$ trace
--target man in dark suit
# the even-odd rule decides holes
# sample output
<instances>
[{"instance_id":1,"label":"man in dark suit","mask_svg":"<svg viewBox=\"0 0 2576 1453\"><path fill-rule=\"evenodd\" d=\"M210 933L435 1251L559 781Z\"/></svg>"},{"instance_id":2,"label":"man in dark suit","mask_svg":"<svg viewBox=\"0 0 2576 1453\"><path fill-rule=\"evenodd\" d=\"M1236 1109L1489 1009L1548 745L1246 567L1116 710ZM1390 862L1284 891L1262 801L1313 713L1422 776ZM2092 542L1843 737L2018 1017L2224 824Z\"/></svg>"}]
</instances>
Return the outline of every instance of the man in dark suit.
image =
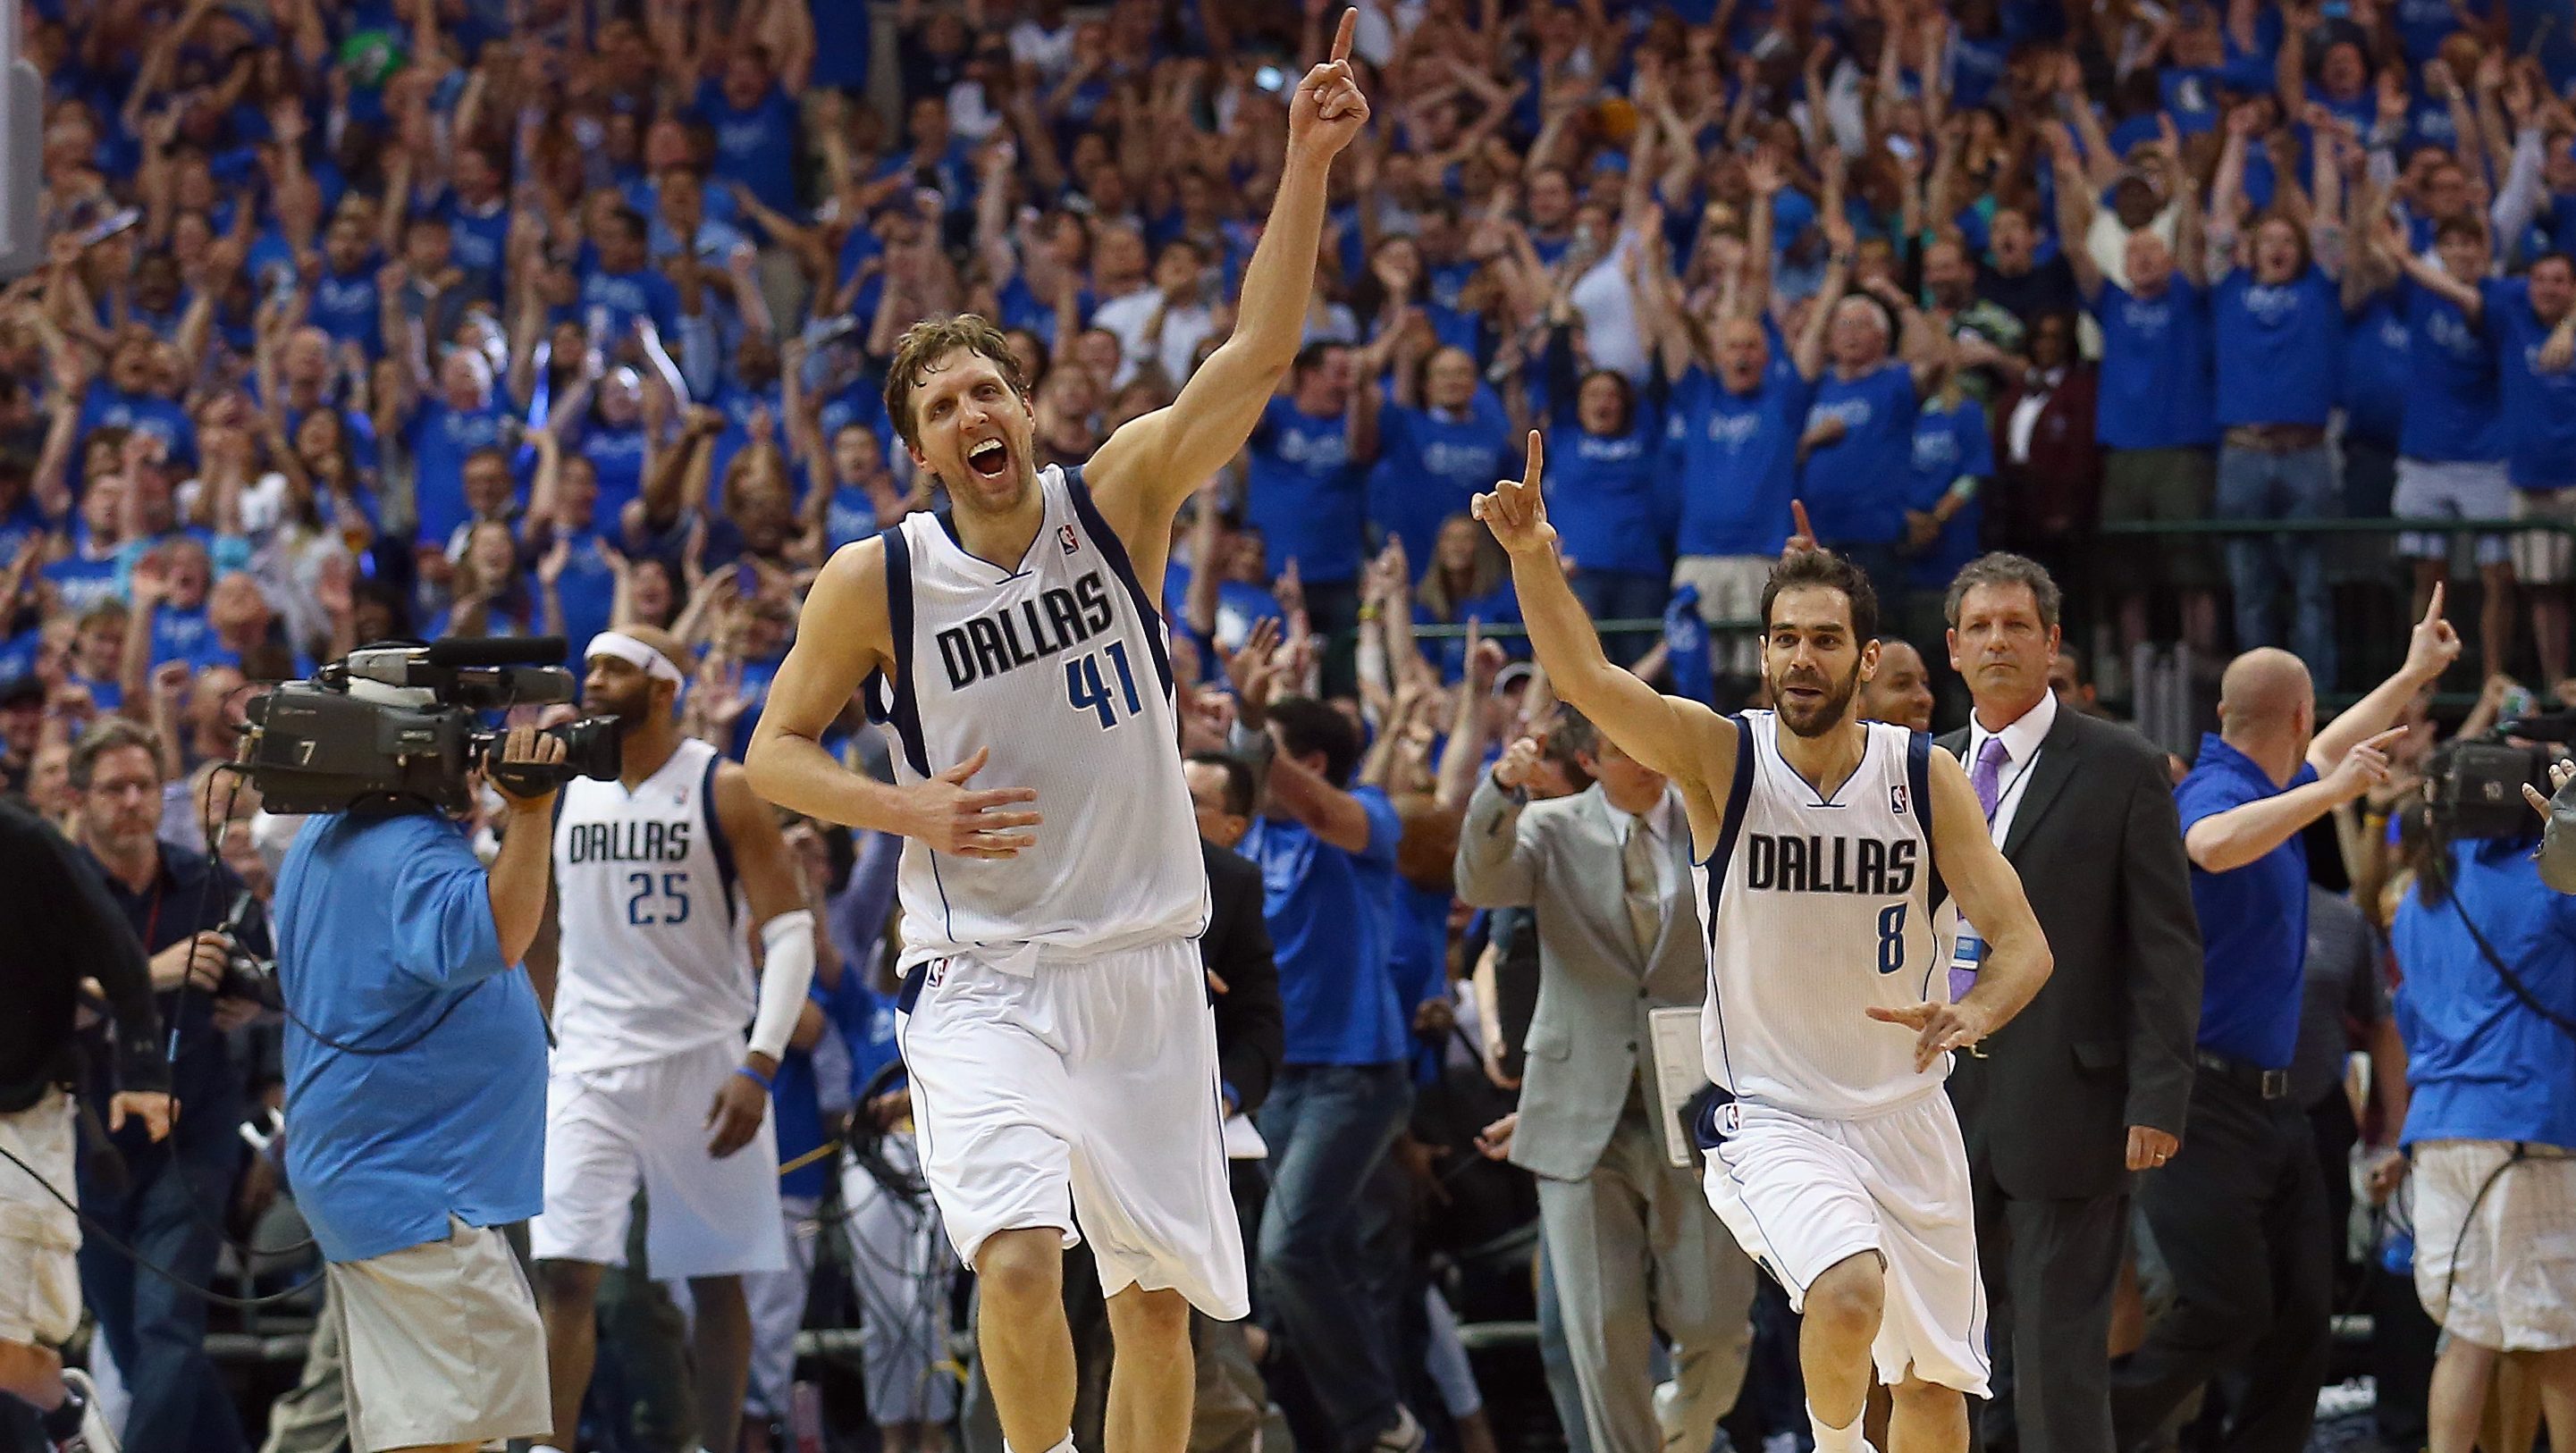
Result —
<instances>
[{"instance_id":1,"label":"man in dark suit","mask_svg":"<svg viewBox=\"0 0 2576 1453\"><path fill-rule=\"evenodd\" d=\"M1965 566L1946 594L1950 662L1971 688L1972 724L1939 741L1966 764L1997 841L2024 879L2059 970L2018 1019L1958 1060L1950 1084L1966 1135L1976 1199L1980 1260L1994 1310L1997 1398L1987 1419L1986 1444L2016 1443L2022 1453L2112 1453L2113 1431L2108 1389L2108 1321L2125 1246L2132 1173L2155 1170L2175 1152L2189 1101L2202 960L2187 864L2163 754L2133 732L2064 707L2051 689L2050 668L2059 650L2059 589L2039 564L1999 552ZM1972 980L1980 942L1965 923L1951 973L1954 999Z\"/></svg>"},{"instance_id":2,"label":"man in dark suit","mask_svg":"<svg viewBox=\"0 0 2576 1453\"><path fill-rule=\"evenodd\" d=\"M1264 914L1264 887L1260 869L1233 849L1247 831L1256 800L1252 770L1239 759L1222 753L1200 753L1185 765L1210 887L1211 913L1200 947L1214 1003L1223 1092L1229 1113L1252 1114L1265 1099L1284 1052L1284 1019L1272 946Z\"/></svg>"}]
</instances>

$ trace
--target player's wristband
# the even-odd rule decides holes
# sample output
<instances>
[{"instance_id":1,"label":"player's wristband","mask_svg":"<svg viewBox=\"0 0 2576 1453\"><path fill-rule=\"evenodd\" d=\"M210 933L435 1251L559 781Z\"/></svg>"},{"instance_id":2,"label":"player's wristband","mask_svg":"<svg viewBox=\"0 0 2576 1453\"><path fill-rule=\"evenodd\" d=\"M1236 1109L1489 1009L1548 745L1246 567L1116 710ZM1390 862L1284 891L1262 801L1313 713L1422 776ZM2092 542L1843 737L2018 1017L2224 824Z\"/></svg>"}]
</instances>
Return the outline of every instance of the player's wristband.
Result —
<instances>
[{"instance_id":1,"label":"player's wristband","mask_svg":"<svg viewBox=\"0 0 2576 1453\"><path fill-rule=\"evenodd\" d=\"M736 1066L734 1073L749 1079L760 1085L764 1092L774 1092L774 1080L772 1076L765 1075L749 1064Z\"/></svg>"}]
</instances>

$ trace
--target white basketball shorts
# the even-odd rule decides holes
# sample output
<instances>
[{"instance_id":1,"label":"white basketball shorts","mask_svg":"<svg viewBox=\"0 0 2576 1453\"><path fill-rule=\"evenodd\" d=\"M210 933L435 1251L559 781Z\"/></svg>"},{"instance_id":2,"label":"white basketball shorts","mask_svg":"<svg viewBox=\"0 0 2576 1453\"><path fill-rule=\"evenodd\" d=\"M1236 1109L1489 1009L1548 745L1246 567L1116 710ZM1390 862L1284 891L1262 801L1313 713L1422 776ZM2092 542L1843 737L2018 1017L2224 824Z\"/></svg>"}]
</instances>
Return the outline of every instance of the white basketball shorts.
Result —
<instances>
[{"instance_id":1,"label":"white basketball shorts","mask_svg":"<svg viewBox=\"0 0 2576 1453\"><path fill-rule=\"evenodd\" d=\"M1089 1238L1105 1296L1133 1287L1179 1290L1197 1310L1226 1321L1248 1315L1247 1273L1221 1139L1219 1066L1204 970L1194 940L1177 939L1077 962L1040 962L1028 973L1011 972L970 954L917 964L906 982L897 1035L910 1077L919 1151L950 1241L970 1268L987 1237L1004 1230L1053 1228L1068 1247Z\"/></svg>"},{"instance_id":2,"label":"white basketball shorts","mask_svg":"<svg viewBox=\"0 0 2576 1453\"><path fill-rule=\"evenodd\" d=\"M1948 1095L1937 1089L1873 1117L1844 1120L1816 1118L1746 1101L1729 1107L1741 1122L1710 1151L1703 1182L1709 1202L1741 1246L1789 1292L1793 1307L1803 1310L1807 1288L1826 1270L1857 1253L1877 1252L1885 1267L1884 1313L1872 1353L1881 1383L1893 1384L1911 1376L1978 1396L1987 1395L1986 1306L1976 1258L1972 1194L1963 1141Z\"/></svg>"},{"instance_id":3,"label":"white basketball shorts","mask_svg":"<svg viewBox=\"0 0 2576 1453\"><path fill-rule=\"evenodd\" d=\"M720 1040L661 1059L594 1071L556 1072L549 1080L544 1169L544 1213L529 1224L531 1253L537 1259L624 1265L633 1197L640 1186L647 1198L646 1254L650 1275L662 1279L784 1271L787 1266L772 1111L748 1144L721 1160L709 1154L707 1118L717 1092L743 1061L741 1042Z\"/></svg>"}]
</instances>

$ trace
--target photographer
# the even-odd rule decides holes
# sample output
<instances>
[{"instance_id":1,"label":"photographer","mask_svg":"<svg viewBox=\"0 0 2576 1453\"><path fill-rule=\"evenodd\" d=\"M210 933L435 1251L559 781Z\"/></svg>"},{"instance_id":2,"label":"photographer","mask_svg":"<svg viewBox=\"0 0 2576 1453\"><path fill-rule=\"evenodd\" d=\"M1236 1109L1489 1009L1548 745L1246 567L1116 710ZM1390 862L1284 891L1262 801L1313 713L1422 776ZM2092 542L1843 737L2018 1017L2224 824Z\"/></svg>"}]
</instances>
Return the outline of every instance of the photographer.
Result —
<instances>
[{"instance_id":1,"label":"photographer","mask_svg":"<svg viewBox=\"0 0 2576 1453\"><path fill-rule=\"evenodd\" d=\"M2436 756L2428 779L2429 825L2414 842L2414 881L2392 924L2392 943L2403 977L2394 1005L2407 1052L2411 1096L2401 1140L2413 1163L2414 1275L2423 1307L2449 1333L2430 1382L2428 1439L2431 1453L2470 1453L2499 1351L2534 1353L2553 1448L2576 1446L2568 1415L2576 1406L2576 1244L2566 1232L2576 1215L2576 902L2544 890L2527 820L2499 793L2508 817L2477 801L2485 779L2538 764L2528 750L2480 743L2452 745Z\"/></svg>"},{"instance_id":2,"label":"photographer","mask_svg":"<svg viewBox=\"0 0 2576 1453\"><path fill-rule=\"evenodd\" d=\"M493 779L510 808L498 855L486 873L459 824L425 806L319 815L304 825L281 868L275 899L280 938L279 976L292 1021L286 1039L290 1179L326 1259L345 1362L352 1441L356 1449L472 1450L493 1439L544 1436L549 1428L545 1341L531 1289L499 1227L539 1212L548 1050L537 995L520 963L540 928L549 882L548 820L556 789L514 777L511 764L562 764L565 741L522 726L507 734Z\"/></svg>"},{"instance_id":3,"label":"photographer","mask_svg":"<svg viewBox=\"0 0 2576 1453\"><path fill-rule=\"evenodd\" d=\"M159 736L132 721L107 717L76 742L68 765L79 835L108 895L146 954L163 1018L175 1028L171 1088L179 1107L174 1133L162 1144L132 1123L81 1160L80 1200L86 1214L142 1257L195 1286L214 1279L226 1214L241 1162L246 1072L235 1057L229 1032L257 1014L256 1000L224 988L236 949L256 956L268 949L267 927L254 901L227 933L224 928L245 887L229 869L204 854L158 840L166 784ZM91 1238L80 1257L83 1290L131 1394L125 1439L136 1448L187 1448L193 1453L240 1453L248 1447L222 1376L203 1351L207 1303L147 1272L99 1238ZM84 1092L90 1104L110 1103L104 1065L94 1058Z\"/></svg>"},{"instance_id":4,"label":"photographer","mask_svg":"<svg viewBox=\"0 0 2576 1453\"><path fill-rule=\"evenodd\" d=\"M0 1388L36 1409L51 1445L63 1449L112 1447L84 1375L65 1371L55 1348L77 1332L82 1306L75 1253L82 1238L76 1214L61 1198L73 1195L76 1109L67 1091L76 1081L75 1012L85 979L108 1001L117 1092L104 1105L112 1129L137 1119L155 1142L167 1134L172 1111L147 967L137 944L88 863L53 827L12 799L0 808L0 963L6 963L9 1012L0 1016L0 1147L15 1164L0 1161Z\"/></svg>"}]
</instances>

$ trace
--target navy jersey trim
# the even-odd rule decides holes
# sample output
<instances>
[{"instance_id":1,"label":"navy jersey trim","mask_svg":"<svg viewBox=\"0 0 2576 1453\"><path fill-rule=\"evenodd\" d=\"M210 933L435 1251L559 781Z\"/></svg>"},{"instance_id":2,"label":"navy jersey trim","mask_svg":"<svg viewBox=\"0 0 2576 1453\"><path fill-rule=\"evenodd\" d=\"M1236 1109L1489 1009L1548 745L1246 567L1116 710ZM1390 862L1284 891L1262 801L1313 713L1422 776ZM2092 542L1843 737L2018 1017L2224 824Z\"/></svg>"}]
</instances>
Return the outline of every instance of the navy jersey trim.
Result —
<instances>
[{"instance_id":1,"label":"navy jersey trim","mask_svg":"<svg viewBox=\"0 0 2576 1453\"><path fill-rule=\"evenodd\" d=\"M1924 858L1929 876L1927 886L1927 907L1936 912L1946 900L1948 891L1940 873L1937 854L1934 849L1932 826L1932 797L1929 785L1929 755L1933 748L1931 736L1922 732L1910 732L1908 741L1906 763L1911 815L1917 820L1924 839Z\"/></svg>"},{"instance_id":2,"label":"navy jersey trim","mask_svg":"<svg viewBox=\"0 0 2576 1453\"><path fill-rule=\"evenodd\" d=\"M1106 524L1082 479L1079 467L1062 469L1069 502L1085 534L1092 538L1108 565L1124 585L1147 628L1145 632L1163 695L1168 702L1174 702L1175 678L1165 637L1165 624L1159 607L1143 587L1123 542Z\"/></svg>"},{"instance_id":3,"label":"navy jersey trim","mask_svg":"<svg viewBox=\"0 0 2576 1453\"><path fill-rule=\"evenodd\" d=\"M910 544L900 524L883 531L890 632L893 638L895 669L890 705L886 714L898 733L906 761L918 778L931 776L917 700L913 654L915 627L913 567Z\"/></svg>"},{"instance_id":4,"label":"navy jersey trim","mask_svg":"<svg viewBox=\"0 0 2576 1453\"><path fill-rule=\"evenodd\" d=\"M1710 916L1713 924L1716 911L1716 897L1721 879L1740 835L1751 793L1756 755L1753 734L1744 715L1736 714L1724 718L1737 732L1737 751L1719 838L1705 864L1711 880Z\"/></svg>"},{"instance_id":5,"label":"navy jersey trim","mask_svg":"<svg viewBox=\"0 0 2576 1453\"><path fill-rule=\"evenodd\" d=\"M734 855L716 806L716 774L726 759L719 752L710 756L701 783L700 804L707 831L707 839L717 867L721 895L730 923L738 918L735 891L737 873Z\"/></svg>"}]
</instances>

